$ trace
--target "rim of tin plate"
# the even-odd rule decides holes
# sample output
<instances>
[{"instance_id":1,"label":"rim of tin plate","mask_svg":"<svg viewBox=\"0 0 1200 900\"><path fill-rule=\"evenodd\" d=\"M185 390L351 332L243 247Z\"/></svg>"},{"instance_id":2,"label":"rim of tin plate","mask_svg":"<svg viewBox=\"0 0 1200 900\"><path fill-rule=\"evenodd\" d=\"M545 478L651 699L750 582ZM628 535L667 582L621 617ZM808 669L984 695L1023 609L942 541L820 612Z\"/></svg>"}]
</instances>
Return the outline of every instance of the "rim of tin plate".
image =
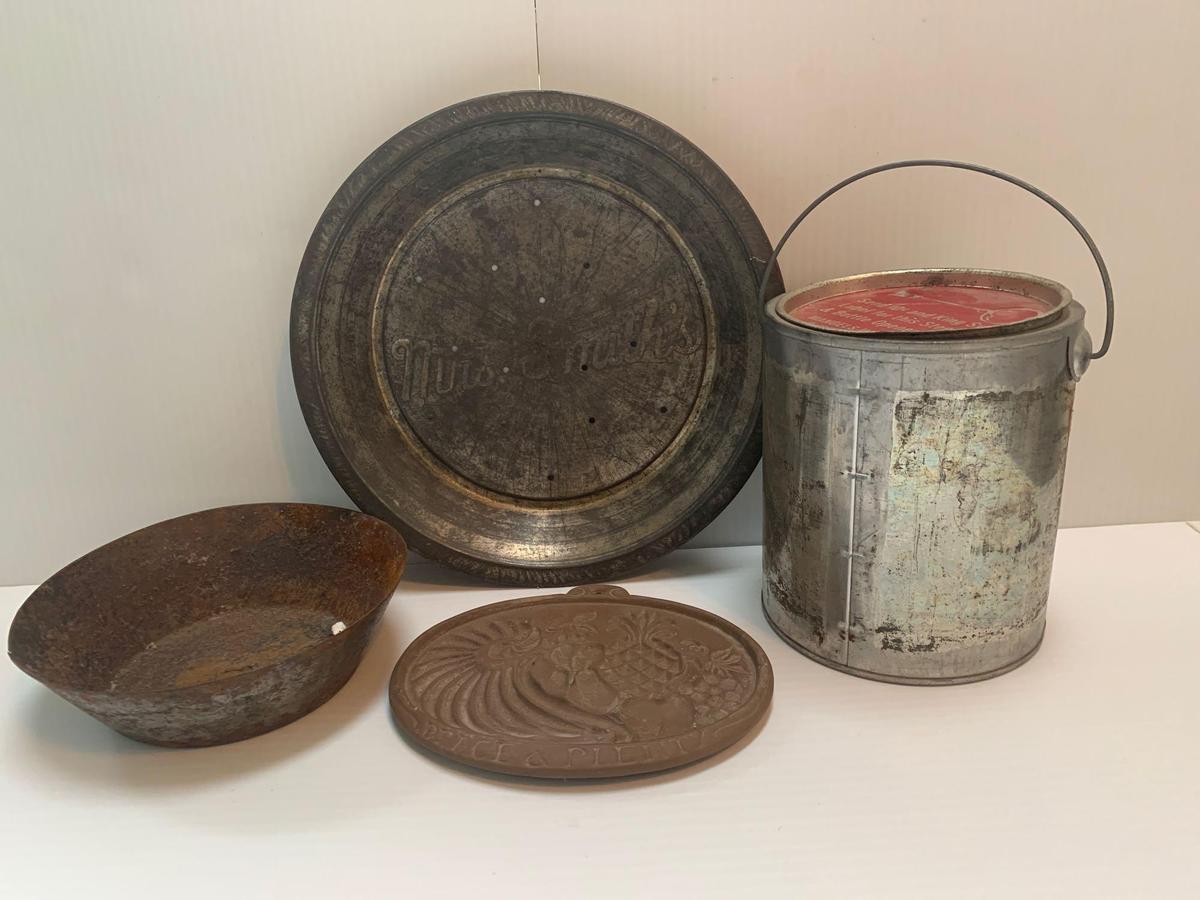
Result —
<instances>
[{"instance_id":1,"label":"rim of tin plate","mask_svg":"<svg viewBox=\"0 0 1200 900\"><path fill-rule=\"evenodd\" d=\"M783 322L805 329L850 337L881 338L920 341L983 337L1032 330L1058 319L1072 300L1072 294L1063 284L1039 276L1011 271L953 267L894 270L852 275L821 281L796 290L788 291L771 301ZM822 327L797 321L782 309L783 304L798 300L797 313L813 302L861 291L909 287L925 287L976 288L1012 294L1048 304L1050 308L1034 317L1013 323L925 332L903 331L872 331L854 332Z\"/></svg>"},{"instance_id":2,"label":"rim of tin plate","mask_svg":"<svg viewBox=\"0 0 1200 900\"><path fill-rule=\"evenodd\" d=\"M844 347L849 345L859 349L902 350L913 352L957 352L981 349L993 341L1002 340L1023 346L1056 340L1060 331L1083 322L1083 307L1074 300L1070 290L1060 283L1037 275L1001 270L950 267L891 270L853 275L820 281L799 289L782 293L769 300L764 311L768 320L778 326L776 333L812 342ZM811 301L855 290L892 286L896 287L917 286L928 277L945 277L936 286L989 288L1001 290L1024 287L1015 293L1052 303L1055 307L1044 315L1012 325L959 331L924 333L845 333L820 329L795 322L780 311L782 304L804 294Z\"/></svg>"}]
</instances>

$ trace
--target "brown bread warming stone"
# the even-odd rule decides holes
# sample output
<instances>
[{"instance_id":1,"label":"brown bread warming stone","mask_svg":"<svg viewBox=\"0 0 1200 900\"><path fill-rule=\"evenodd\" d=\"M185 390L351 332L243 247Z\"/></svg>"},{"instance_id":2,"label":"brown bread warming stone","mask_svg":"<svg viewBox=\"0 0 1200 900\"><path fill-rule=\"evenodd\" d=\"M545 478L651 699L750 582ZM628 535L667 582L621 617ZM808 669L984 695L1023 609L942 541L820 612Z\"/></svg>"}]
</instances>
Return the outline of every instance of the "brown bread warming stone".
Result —
<instances>
[{"instance_id":1,"label":"brown bread warming stone","mask_svg":"<svg viewBox=\"0 0 1200 900\"><path fill-rule=\"evenodd\" d=\"M598 778L639 774L677 767L719 752L746 735L766 713L773 689L772 667L760 646L740 628L709 612L665 600L632 596L620 587L601 585L574 588L566 594L517 599L480 607L436 625L417 638L398 660L390 684L391 705L398 725L417 744L460 763L500 773L549 778Z\"/></svg>"}]
</instances>

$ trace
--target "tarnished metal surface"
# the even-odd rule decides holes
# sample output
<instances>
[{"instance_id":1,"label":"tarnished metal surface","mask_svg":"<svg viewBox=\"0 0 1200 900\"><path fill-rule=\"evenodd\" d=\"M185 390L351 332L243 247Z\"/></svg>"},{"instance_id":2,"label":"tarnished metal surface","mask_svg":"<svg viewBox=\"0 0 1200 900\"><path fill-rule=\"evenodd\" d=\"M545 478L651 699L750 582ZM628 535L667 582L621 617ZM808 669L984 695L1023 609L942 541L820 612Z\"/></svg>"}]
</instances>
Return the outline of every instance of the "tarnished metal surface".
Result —
<instances>
[{"instance_id":1,"label":"tarnished metal surface","mask_svg":"<svg viewBox=\"0 0 1200 900\"><path fill-rule=\"evenodd\" d=\"M191 747L232 742L266 732L301 717L331 697L354 672L404 568L405 546L401 536L386 523L354 511L304 504L259 504L214 509L166 521L125 536L90 553L55 574L24 602L9 631L9 655L20 668L108 726L136 740L168 746Z\"/></svg>"},{"instance_id":2,"label":"tarnished metal surface","mask_svg":"<svg viewBox=\"0 0 1200 900\"><path fill-rule=\"evenodd\" d=\"M937 277L940 283L1004 285L1061 299L1067 305L1059 318L1024 332L946 340L843 336L799 327L781 318L774 300L766 311L764 438L765 545L763 604L771 624L798 649L826 664L867 677L915 683L945 683L990 677L1021 663L1037 648L1043 632L1074 388L1068 359L1083 334L1083 311L1060 285L1023 275L944 270L924 273L882 273L861 278L872 283ZM838 284L853 286L859 279L841 279Z\"/></svg>"},{"instance_id":3,"label":"tarnished metal surface","mask_svg":"<svg viewBox=\"0 0 1200 900\"><path fill-rule=\"evenodd\" d=\"M769 247L757 219L737 189L707 157L677 133L631 110L591 98L553 92L526 92L480 98L446 109L398 133L359 167L334 198L312 237L296 285L292 326L293 371L306 420L331 470L360 507L397 525L420 552L485 578L516 583L561 584L612 577L677 546L710 521L738 491L758 459L761 341L755 293Z\"/></svg>"},{"instance_id":4,"label":"tarnished metal surface","mask_svg":"<svg viewBox=\"0 0 1200 900\"><path fill-rule=\"evenodd\" d=\"M595 585L575 588L565 594L518 599L484 606L438 624L415 640L398 662L389 685L392 709L402 730L421 746L464 764L502 773L555 779L614 777L677 767L717 753L749 733L767 712L774 684L770 663L758 644L739 628L711 613L678 603L631 595L619 586Z\"/></svg>"}]
</instances>

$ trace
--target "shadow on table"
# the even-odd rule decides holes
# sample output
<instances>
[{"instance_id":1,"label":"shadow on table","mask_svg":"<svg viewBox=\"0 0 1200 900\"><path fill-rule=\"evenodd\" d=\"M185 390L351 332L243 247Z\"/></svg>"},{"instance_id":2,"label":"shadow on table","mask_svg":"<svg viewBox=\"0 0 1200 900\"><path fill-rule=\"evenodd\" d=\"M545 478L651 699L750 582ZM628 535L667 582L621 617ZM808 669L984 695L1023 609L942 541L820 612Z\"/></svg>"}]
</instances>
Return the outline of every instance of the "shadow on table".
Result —
<instances>
[{"instance_id":1,"label":"shadow on table","mask_svg":"<svg viewBox=\"0 0 1200 900\"><path fill-rule=\"evenodd\" d=\"M626 575L607 579L608 583L624 586L631 589L631 593L639 593L630 586L677 578L700 577L719 573L728 569L716 557L731 548L721 548L721 551L698 552L690 550L676 551L654 560ZM440 589L459 592L474 589L506 589L515 597L530 593L530 588L517 585L498 585L425 559L415 560L408 566L397 590L398 595L408 592L431 592ZM539 593L551 588L532 588ZM575 584L562 586L564 591Z\"/></svg>"}]
</instances>

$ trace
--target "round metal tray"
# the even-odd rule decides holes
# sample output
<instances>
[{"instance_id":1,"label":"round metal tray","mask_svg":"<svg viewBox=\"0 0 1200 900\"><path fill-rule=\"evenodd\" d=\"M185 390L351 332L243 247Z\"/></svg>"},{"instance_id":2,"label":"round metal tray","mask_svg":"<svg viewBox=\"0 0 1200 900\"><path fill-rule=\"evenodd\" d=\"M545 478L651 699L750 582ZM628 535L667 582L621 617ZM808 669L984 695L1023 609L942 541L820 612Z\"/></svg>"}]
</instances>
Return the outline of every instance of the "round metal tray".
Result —
<instances>
[{"instance_id":1,"label":"round metal tray","mask_svg":"<svg viewBox=\"0 0 1200 900\"><path fill-rule=\"evenodd\" d=\"M553 92L523 92L480 97L434 114L395 135L358 167L330 202L307 248L296 285L291 330L293 372L304 415L325 461L352 498L365 510L396 524L419 552L485 578L513 583L562 584L610 578L676 547L709 522L735 495L758 460L761 341L756 287L771 246L745 198L712 161L680 135L630 109L591 98ZM776 269L767 297L783 290Z\"/></svg>"}]
</instances>

